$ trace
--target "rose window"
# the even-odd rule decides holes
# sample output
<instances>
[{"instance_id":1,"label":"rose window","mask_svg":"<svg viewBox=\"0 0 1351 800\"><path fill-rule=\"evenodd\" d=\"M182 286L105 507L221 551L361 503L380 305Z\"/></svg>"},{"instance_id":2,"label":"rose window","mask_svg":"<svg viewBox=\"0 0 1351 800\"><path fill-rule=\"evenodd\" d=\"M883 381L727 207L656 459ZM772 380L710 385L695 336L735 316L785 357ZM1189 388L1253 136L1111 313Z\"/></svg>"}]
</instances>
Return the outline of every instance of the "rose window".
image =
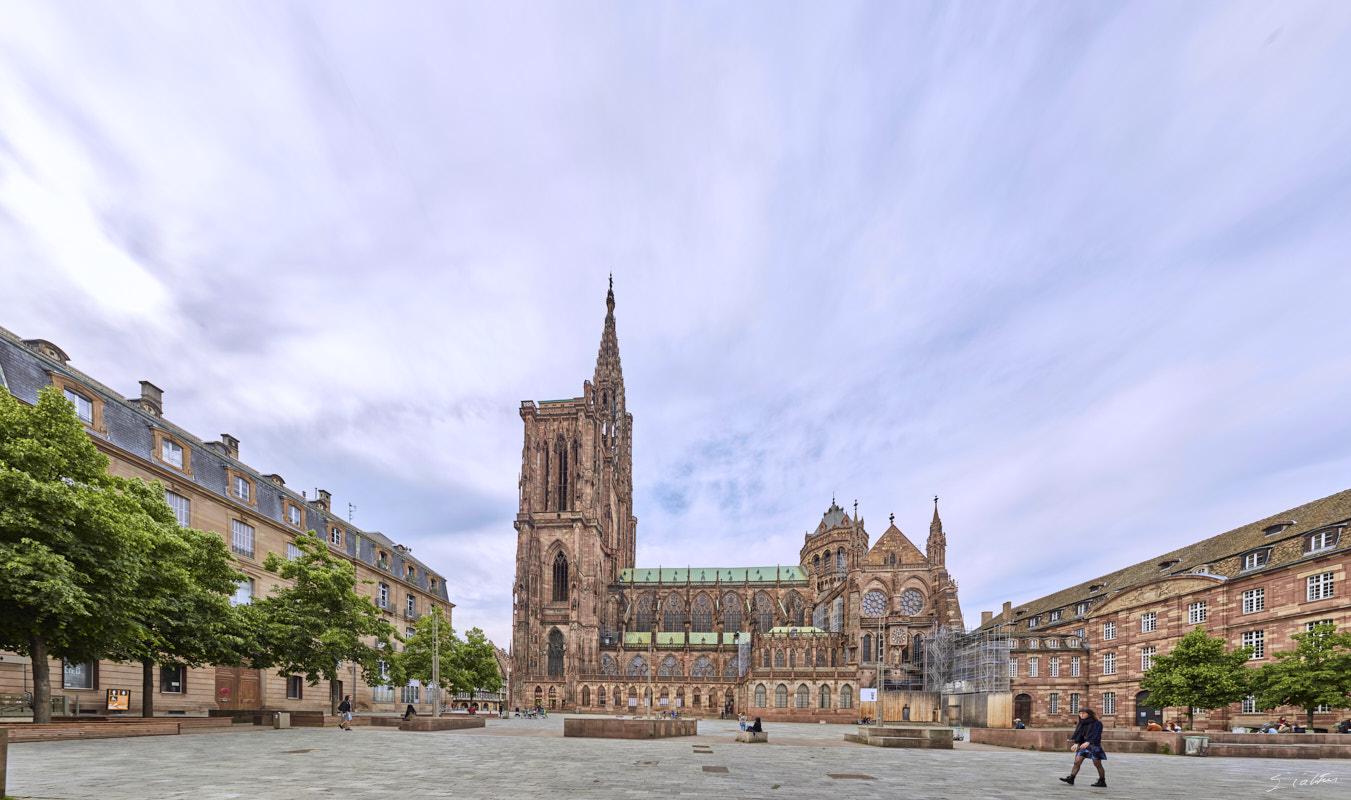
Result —
<instances>
[{"instance_id":1,"label":"rose window","mask_svg":"<svg viewBox=\"0 0 1351 800\"><path fill-rule=\"evenodd\" d=\"M918 615L923 609L924 605L924 599L921 593L914 589L908 589L900 595L899 602L899 607L902 612L907 615L912 616Z\"/></svg>"},{"instance_id":2,"label":"rose window","mask_svg":"<svg viewBox=\"0 0 1351 800\"><path fill-rule=\"evenodd\" d=\"M884 615L887 610L887 604L885 595L880 591L874 590L869 592L863 597L862 604L863 615L869 617L879 617Z\"/></svg>"}]
</instances>

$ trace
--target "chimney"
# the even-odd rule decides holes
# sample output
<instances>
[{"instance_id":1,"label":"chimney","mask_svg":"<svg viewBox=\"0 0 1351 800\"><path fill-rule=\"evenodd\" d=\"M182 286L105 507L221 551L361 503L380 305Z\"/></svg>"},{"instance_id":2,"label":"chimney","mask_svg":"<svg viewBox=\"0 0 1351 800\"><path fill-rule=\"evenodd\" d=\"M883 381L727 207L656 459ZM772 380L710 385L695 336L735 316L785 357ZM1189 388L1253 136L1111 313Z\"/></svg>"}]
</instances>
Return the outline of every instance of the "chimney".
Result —
<instances>
[{"instance_id":1,"label":"chimney","mask_svg":"<svg viewBox=\"0 0 1351 800\"><path fill-rule=\"evenodd\" d=\"M1002 609L1001 616L1006 622L1012 622L1011 613L1011 602L1005 602Z\"/></svg>"},{"instance_id":2,"label":"chimney","mask_svg":"<svg viewBox=\"0 0 1351 800\"><path fill-rule=\"evenodd\" d=\"M237 459L239 458L239 440L232 435L223 433L221 436L221 442L230 456Z\"/></svg>"},{"instance_id":3,"label":"chimney","mask_svg":"<svg viewBox=\"0 0 1351 800\"><path fill-rule=\"evenodd\" d=\"M323 510L326 511L330 510L331 502L331 493L326 490L320 489L316 489L316 499L311 502Z\"/></svg>"},{"instance_id":4,"label":"chimney","mask_svg":"<svg viewBox=\"0 0 1351 800\"><path fill-rule=\"evenodd\" d=\"M163 417L162 390L149 381L140 381L141 392L140 399L131 401L143 410L157 417Z\"/></svg>"},{"instance_id":5,"label":"chimney","mask_svg":"<svg viewBox=\"0 0 1351 800\"><path fill-rule=\"evenodd\" d=\"M991 622L993 616L993 612L987 611L981 611L981 626L983 627L987 625Z\"/></svg>"}]
</instances>

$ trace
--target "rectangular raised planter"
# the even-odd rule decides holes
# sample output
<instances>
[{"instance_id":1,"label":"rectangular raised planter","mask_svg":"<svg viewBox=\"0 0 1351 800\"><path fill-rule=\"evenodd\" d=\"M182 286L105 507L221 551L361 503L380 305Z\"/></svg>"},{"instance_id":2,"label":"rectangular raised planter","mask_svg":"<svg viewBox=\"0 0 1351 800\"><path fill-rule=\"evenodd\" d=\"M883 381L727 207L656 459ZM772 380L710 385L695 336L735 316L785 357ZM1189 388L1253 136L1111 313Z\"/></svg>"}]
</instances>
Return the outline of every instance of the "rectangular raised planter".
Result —
<instances>
[{"instance_id":1,"label":"rectangular raised planter","mask_svg":"<svg viewBox=\"0 0 1351 800\"><path fill-rule=\"evenodd\" d=\"M905 727L885 727L859 726L857 734L846 734L844 738L848 741L879 747L922 749L953 749L953 731L949 728Z\"/></svg>"},{"instance_id":2,"label":"rectangular raised planter","mask_svg":"<svg viewBox=\"0 0 1351 800\"><path fill-rule=\"evenodd\" d=\"M768 743L768 732L763 731L759 732L744 731L740 731L736 734L735 741L745 743Z\"/></svg>"},{"instance_id":3,"label":"rectangular raised planter","mask_svg":"<svg viewBox=\"0 0 1351 800\"><path fill-rule=\"evenodd\" d=\"M482 717L474 716L456 716L454 717L415 717L409 720L400 722L398 727L402 731L427 732L448 731L487 727Z\"/></svg>"},{"instance_id":4,"label":"rectangular raised planter","mask_svg":"<svg viewBox=\"0 0 1351 800\"><path fill-rule=\"evenodd\" d=\"M697 719L628 719L606 718L566 718L564 722L564 737L632 739L655 739L697 735Z\"/></svg>"}]
</instances>

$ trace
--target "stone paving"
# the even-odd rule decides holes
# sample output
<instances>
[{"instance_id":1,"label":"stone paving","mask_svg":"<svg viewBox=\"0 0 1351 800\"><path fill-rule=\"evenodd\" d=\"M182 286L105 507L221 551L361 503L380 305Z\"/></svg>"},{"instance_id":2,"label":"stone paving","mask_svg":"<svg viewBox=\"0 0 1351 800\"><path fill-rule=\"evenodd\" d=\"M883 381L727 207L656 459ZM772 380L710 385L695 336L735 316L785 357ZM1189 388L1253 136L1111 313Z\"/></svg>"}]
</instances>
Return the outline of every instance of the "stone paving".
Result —
<instances>
[{"instance_id":1,"label":"stone paving","mask_svg":"<svg viewBox=\"0 0 1351 800\"><path fill-rule=\"evenodd\" d=\"M853 726L772 724L770 745L734 744L735 722L700 721L700 736L651 741L563 739L561 715L544 720L489 720L485 730L412 734L391 728L248 730L175 736L17 744L9 747L9 794L17 798L122 800L166 798L276 800L300 798L651 798L714 797L722 800L802 798L1038 798L1071 795L1157 800L1242 797L1343 798L1351 795L1351 764L1337 761L1296 761L1118 754L1108 757L1108 789L1089 788L1095 774L1087 764L1075 788L1059 783L1072 761L1068 753L1029 752L959 742L953 751L881 749L845 743L839 737Z\"/></svg>"}]
</instances>

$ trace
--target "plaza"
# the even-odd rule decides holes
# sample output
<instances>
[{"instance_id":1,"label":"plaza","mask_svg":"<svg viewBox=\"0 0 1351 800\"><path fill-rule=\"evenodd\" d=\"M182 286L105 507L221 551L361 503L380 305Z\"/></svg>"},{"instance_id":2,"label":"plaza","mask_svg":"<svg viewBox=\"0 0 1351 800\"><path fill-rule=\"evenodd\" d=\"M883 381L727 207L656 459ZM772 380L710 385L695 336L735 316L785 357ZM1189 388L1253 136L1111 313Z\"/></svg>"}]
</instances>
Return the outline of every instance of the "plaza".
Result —
<instances>
[{"instance_id":1,"label":"plaza","mask_svg":"<svg viewBox=\"0 0 1351 800\"><path fill-rule=\"evenodd\" d=\"M1344 797L1351 771L1343 762L1109 754L1107 789L1088 788L1094 771L1086 766L1076 787L1066 787L1056 779L1069 771L1069 753L1033 752L959 742L953 751L879 749L842 741L855 726L787 723L770 725L770 745L734 744L735 721L700 720L698 736L656 741L564 739L562 714L544 719L489 719L485 730L423 734L373 727L275 730L240 726L229 732L143 738L16 744L9 747L9 794L15 798L129 800L171 798L285 800L316 797L593 798L817 798L841 794L853 798L1034 798L1075 793L1106 797L1169 798L1274 796L1316 798Z\"/></svg>"}]
</instances>

